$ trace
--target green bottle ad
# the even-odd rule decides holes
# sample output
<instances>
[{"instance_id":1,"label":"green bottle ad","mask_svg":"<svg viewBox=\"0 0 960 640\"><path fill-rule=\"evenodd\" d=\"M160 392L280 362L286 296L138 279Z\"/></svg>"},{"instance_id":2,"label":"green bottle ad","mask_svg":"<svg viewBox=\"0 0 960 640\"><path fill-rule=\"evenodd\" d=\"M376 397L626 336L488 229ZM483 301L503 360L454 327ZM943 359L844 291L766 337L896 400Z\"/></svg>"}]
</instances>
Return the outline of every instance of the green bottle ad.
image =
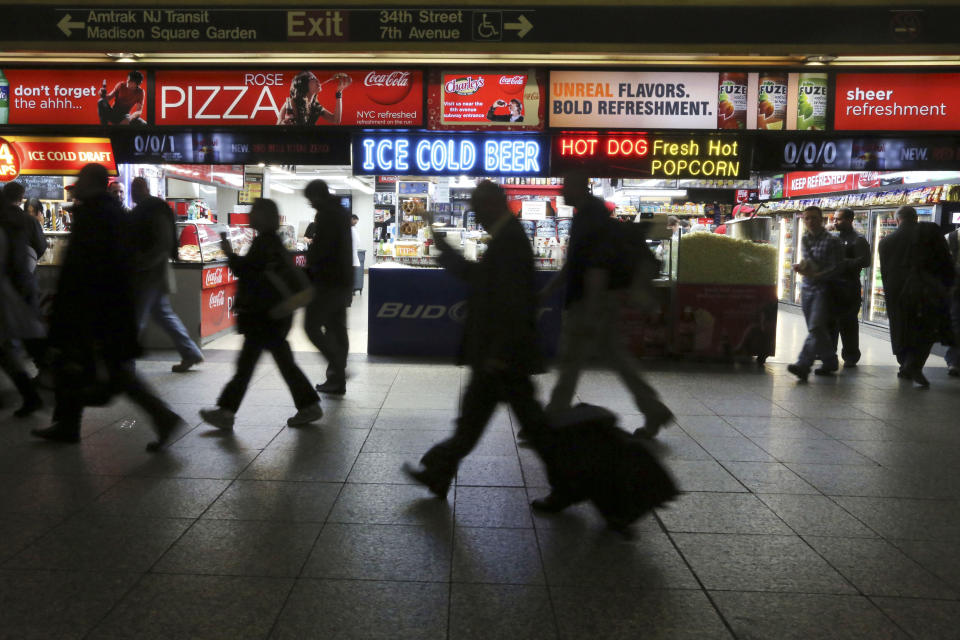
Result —
<instances>
[{"instance_id":1,"label":"green bottle ad","mask_svg":"<svg viewBox=\"0 0 960 640\"><path fill-rule=\"evenodd\" d=\"M2 70L0 70L0 125L7 124L9 119L9 83Z\"/></svg>"},{"instance_id":2,"label":"green bottle ad","mask_svg":"<svg viewBox=\"0 0 960 640\"><path fill-rule=\"evenodd\" d=\"M800 73L799 78L798 90L797 130L825 130L827 113L827 73Z\"/></svg>"}]
</instances>

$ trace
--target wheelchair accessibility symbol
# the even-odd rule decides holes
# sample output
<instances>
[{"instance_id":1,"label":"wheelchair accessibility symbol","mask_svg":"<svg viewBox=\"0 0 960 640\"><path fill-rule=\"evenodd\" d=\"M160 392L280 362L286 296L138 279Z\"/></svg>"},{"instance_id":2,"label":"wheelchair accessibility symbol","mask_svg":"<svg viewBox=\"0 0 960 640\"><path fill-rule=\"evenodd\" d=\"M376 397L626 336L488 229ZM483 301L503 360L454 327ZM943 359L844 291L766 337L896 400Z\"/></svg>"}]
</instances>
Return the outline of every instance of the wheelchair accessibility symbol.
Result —
<instances>
[{"instance_id":1,"label":"wheelchair accessibility symbol","mask_svg":"<svg viewBox=\"0 0 960 640\"><path fill-rule=\"evenodd\" d=\"M502 38L502 12L496 11L473 11L473 41L500 41Z\"/></svg>"}]
</instances>

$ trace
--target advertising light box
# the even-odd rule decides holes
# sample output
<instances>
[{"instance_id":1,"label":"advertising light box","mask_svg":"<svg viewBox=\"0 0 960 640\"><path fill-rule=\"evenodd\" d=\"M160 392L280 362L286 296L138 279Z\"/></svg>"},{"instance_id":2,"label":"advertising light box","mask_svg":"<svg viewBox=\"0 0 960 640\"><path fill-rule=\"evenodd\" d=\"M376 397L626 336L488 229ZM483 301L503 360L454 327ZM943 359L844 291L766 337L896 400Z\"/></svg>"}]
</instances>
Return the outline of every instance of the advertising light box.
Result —
<instances>
[{"instance_id":1,"label":"advertising light box","mask_svg":"<svg viewBox=\"0 0 960 640\"><path fill-rule=\"evenodd\" d=\"M950 131L960 130L960 73L923 73L895 74L837 74L836 81L835 129L840 130L861 130L884 131L907 130Z\"/></svg>"},{"instance_id":2,"label":"advertising light box","mask_svg":"<svg viewBox=\"0 0 960 640\"><path fill-rule=\"evenodd\" d=\"M440 129L540 130L544 127L543 73L532 69L508 72L438 71L431 73L429 91L429 129Z\"/></svg>"},{"instance_id":3,"label":"advertising light box","mask_svg":"<svg viewBox=\"0 0 960 640\"><path fill-rule=\"evenodd\" d=\"M154 119L156 125L242 126L249 125L272 126L363 126L368 127L423 126L423 80L421 71L395 70L313 70L291 71L269 70L165 71L156 71Z\"/></svg>"},{"instance_id":4,"label":"advertising light box","mask_svg":"<svg viewBox=\"0 0 960 640\"><path fill-rule=\"evenodd\" d=\"M1 71L9 86L0 88L8 91L8 114L0 113L0 124L61 125L100 125L104 126L145 124L148 86L145 71L133 69L84 70L5 69Z\"/></svg>"},{"instance_id":5,"label":"advertising light box","mask_svg":"<svg viewBox=\"0 0 960 640\"><path fill-rule=\"evenodd\" d=\"M748 177L750 172L750 148L748 142L735 135L711 134L688 135L632 134L604 134L571 132L553 136L551 167L553 175L560 175L573 170L581 170L595 177L636 177L673 179L682 178L715 179Z\"/></svg>"},{"instance_id":6,"label":"advertising light box","mask_svg":"<svg viewBox=\"0 0 960 640\"><path fill-rule=\"evenodd\" d=\"M12 181L20 175L76 175L85 164L92 163L102 164L114 176L117 172L116 162L110 140L105 138L70 138L35 136L0 136L0 182Z\"/></svg>"},{"instance_id":7,"label":"advertising light box","mask_svg":"<svg viewBox=\"0 0 960 640\"><path fill-rule=\"evenodd\" d=\"M544 136L516 134L461 135L455 134L356 134L353 139L353 172L358 175L375 175L386 174L431 176L450 175L485 176L549 176L548 139Z\"/></svg>"},{"instance_id":8,"label":"advertising light box","mask_svg":"<svg viewBox=\"0 0 960 640\"><path fill-rule=\"evenodd\" d=\"M120 163L149 164L181 163L188 164L254 164L261 163L327 165L345 165L350 163L350 138L347 132L328 130L319 130L315 132L291 131L264 132L260 131L210 131L201 129L161 133L133 129L114 133L111 138Z\"/></svg>"},{"instance_id":9,"label":"advertising light box","mask_svg":"<svg viewBox=\"0 0 960 640\"><path fill-rule=\"evenodd\" d=\"M749 72L738 71L718 72L552 71L550 75L548 109L550 126L556 128L731 130L822 130L826 127L828 89L827 75L823 73Z\"/></svg>"},{"instance_id":10,"label":"advertising light box","mask_svg":"<svg viewBox=\"0 0 960 640\"><path fill-rule=\"evenodd\" d=\"M830 136L811 138L788 137L772 139L764 138L756 140L753 164L754 170L761 171L799 170L818 171L930 171L955 169L960 159L960 138L943 136L929 137L848 137Z\"/></svg>"}]
</instances>

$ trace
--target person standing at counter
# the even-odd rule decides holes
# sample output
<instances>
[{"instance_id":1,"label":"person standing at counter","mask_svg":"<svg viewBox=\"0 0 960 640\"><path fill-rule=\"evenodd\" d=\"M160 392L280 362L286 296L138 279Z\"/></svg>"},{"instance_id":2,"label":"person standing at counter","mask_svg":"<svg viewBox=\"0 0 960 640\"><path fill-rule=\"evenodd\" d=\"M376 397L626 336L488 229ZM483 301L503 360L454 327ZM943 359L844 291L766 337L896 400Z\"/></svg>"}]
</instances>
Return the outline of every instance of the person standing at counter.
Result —
<instances>
[{"instance_id":1,"label":"person standing at counter","mask_svg":"<svg viewBox=\"0 0 960 640\"><path fill-rule=\"evenodd\" d=\"M941 341L950 345L953 341L949 318L948 291L954 280L954 270L947 243L936 223L919 223L916 210L909 206L901 206L896 213L898 229L882 239L878 248L881 274L887 306L892 348L900 365L898 377L912 380L923 389L930 386L922 371L934 342Z\"/></svg>"},{"instance_id":2,"label":"person standing at counter","mask_svg":"<svg viewBox=\"0 0 960 640\"><path fill-rule=\"evenodd\" d=\"M137 300L137 318L139 335L143 332L151 317L171 339L182 361L172 366L172 372L183 373L204 360L202 352L192 339L170 302L171 282L170 259L176 259L178 254L175 215L165 201L150 194L147 179L138 176L131 182L131 196L136 205L132 212L132 244L135 270L134 283Z\"/></svg>"},{"instance_id":3,"label":"person standing at counter","mask_svg":"<svg viewBox=\"0 0 960 640\"><path fill-rule=\"evenodd\" d=\"M325 382L316 386L318 392L335 395L344 395L346 391L346 365L349 347L346 319L346 309L352 298L353 270L353 249L350 215L330 193L327 184L322 180L313 180L305 187L304 195L316 211L314 235L306 254L307 270L315 289L314 299L306 308L304 323L307 335L328 362Z\"/></svg>"},{"instance_id":4,"label":"person standing at counter","mask_svg":"<svg viewBox=\"0 0 960 640\"><path fill-rule=\"evenodd\" d=\"M405 473L440 498L445 498L460 463L475 447L499 402L509 403L524 431L531 435L545 428L545 415L535 396L531 376L544 370L536 333L537 306L532 248L520 223L509 211L504 190L490 181L483 181L475 188L471 199L477 218L492 239L479 262L470 263L441 236L436 237L440 263L449 271L467 283L469 291L460 360L471 368L471 378L463 398L454 434L431 448L422 458L420 469L406 462L403 468Z\"/></svg>"},{"instance_id":5,"label":"person standing at counter","mask_svg":"<svg viewBox=\"0 0 960 640\"><path fill-rule=\"evenodd\" d=\"M547 411L551 413L560 412L570 407L581 371L590 356L598 353L608 359L630 391L636 404L645 417L645 426L635 432L637 436L651 438L673 420L673 414L659 398L658 392L643 379L637 362L629 353L623 341L618 324L621 308L619 290L630 286L629 280L635 274L623 274L617 267L625 256L617 255L618 247L614 234L618 231L603 201L590 193L587 176L576 172L565 177L562 193L565 203L576 208L571 227L567 263L541 296L542 300L564 277L568 283L559 361L559 377L552 392Z\"/></svg>"},{"instance_id":6,"label":"person standing at counter","mask_svg":"<svg viewBox=\"0 0 960 640\"><path fill-rule=\"evenodd\" d=\"M842 265L838 273L836 297L835 319L831 334L834 352L842 339L842 350L841 355L845 369L856 367L861 355L859 347L859 313L862 301L861 278L861 270L870 266L870 246L865 237L856 232L853 225L855 214L851 208L841 208L834 213L834 227L842 245Z\"/></svg>"},{"instance_id":7,"label":"person standing at counter","mask_svg":"<svg viewBox=\"0 0 960 640\"><path fill-rule=\"evenodd\" d=\"M323 414L317 393L296 363L286 338L292 325L292 315L278 316L272 311L281 300L278 292L269 275L296 269L277 232L280 225L280 216L275 202L268 199L256 199L251 210L250 224L258 233L245 256L236 255L224 233L221 247L228 256L230 268L239 280L236 302L238 331L245 337L234 376L223 389L215 408L201 410L200 415L206 422L218 428L228 430L233 428L235 415L247 390L257 363L264 350L271 353L294 400L298 412L287 420L288 426L301 426L321 419Z\"/></svg>"},{"instance_id":8,"label":"person standing at counter","mask_svg":"<svg viewBox=\"0 0 960 640\"><path fill-rule=\"evenodd\" d=\"M816 371L816 375L830 375L839 369L835 343L831 340L831 331L833 324L833 289L843 262L843 249L840 239L828 232L825 226L822 210L812 205L803 211L803 221L806 231L801 241L803 261L793 266L794 271L803 276L801 292L801 303L808 330L808 334L796 362L787 366L787 370L801 381L805 382L815 361L819 358L824 365Z\"/></svg>"},{"instance_id":9,"label":"person standing at counter","mask_svg":"<svg viewBox=\"0 0 960 640\"><path fill-rule=\"evenodd\" d=\"M81 170L74 190L79 203L75 206L73 230L63 263L52 313L49 340L51 348L56 350L56 404L51 427L32 430L31 434L44 439L62 442L79 442L83 407L93 404L103 404L118 393L125 393L151 417L158 438L147 446L147 451L159 451L185 423L154 393L135 372L134 359L141 353L137 338L135 306L125 229L128 222L117 203L107 192L108 173L103 165L87 164Z\"/></svg>"}]
</instances>

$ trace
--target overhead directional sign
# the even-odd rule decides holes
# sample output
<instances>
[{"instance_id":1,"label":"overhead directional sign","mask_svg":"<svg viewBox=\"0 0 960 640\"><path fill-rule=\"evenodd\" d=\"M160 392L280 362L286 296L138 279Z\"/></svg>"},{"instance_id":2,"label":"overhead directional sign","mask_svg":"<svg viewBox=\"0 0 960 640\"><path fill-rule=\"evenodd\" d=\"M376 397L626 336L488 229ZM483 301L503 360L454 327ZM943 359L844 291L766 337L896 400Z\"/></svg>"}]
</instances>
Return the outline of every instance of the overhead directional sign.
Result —
<instances>
[{"instance_id":1,"label":"overhead directional sign","mask_svg":"<svg viewBox=\"0 0 960 640\"><path fill-rule=\"evenodd\" d=\"M197 43L219 43L218 50L249 51L249 43L311 45L340 43L348 50L351 45L380 48L423 49L443 43L465 45L474 50L524 43L555 44L559 47L620 45L631 50L676 43L694 51L717 45L781 48L794 53L796 45L806 45L805 51L834 53L856 47L865 53L864 44L884 48L902 45L956 45L955 25L960 23L960 6L943 4L901 11L882 6L834 6L818 11L806 6L709 5L647 6L506 6L472 10L453 3L450 7L394 6L381 8L244 6L207 9L155 6L53 7L25 3L5 6L0 24L0 42L49 43L62 50L69 44L88 49L100 44L136 46L139 51L162 50Z\"/></svg>"}]
</instances>

